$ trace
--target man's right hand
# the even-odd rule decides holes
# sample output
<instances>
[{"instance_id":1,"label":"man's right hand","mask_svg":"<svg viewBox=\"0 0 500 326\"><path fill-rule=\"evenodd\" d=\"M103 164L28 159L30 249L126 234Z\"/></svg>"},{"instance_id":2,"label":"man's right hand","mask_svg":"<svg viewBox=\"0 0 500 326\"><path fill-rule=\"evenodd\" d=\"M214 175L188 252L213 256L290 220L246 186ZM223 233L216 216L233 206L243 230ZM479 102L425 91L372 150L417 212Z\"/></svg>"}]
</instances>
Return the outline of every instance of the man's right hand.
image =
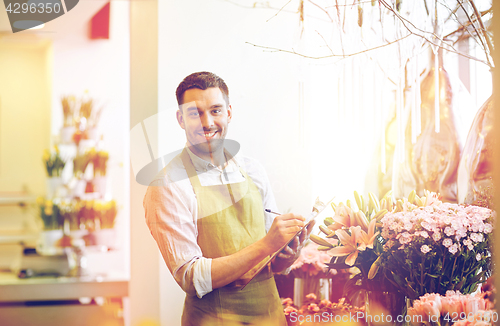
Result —
<instances>
[{"instance_id":1,"label":"man's right hand","mask_svg":"<svg viewBox=\"0 0 500 326\"><path fill-rule=\"evenodd\" d=\"M305 218L303 216L291 213L279 215L274 220L268 232L265 237L265 239L269 247L275 251L281 249L300 229L304 227Z\"/></svg>"}]
</instances>

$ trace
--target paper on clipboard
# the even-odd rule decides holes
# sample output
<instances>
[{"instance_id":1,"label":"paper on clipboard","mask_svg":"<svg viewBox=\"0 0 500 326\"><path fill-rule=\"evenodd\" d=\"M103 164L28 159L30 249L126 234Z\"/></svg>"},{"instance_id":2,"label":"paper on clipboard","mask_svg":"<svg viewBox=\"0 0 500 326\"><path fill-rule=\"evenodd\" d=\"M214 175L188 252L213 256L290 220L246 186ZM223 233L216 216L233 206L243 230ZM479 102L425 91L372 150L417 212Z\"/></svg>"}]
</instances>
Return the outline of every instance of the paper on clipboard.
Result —
<instances>
[{"instance_id":1,"label":"paper on clipboard","mask_svg":"<svg viewBox=\"0 0 500 326\"><path fill-rule=\"evenodd\" d=\"M306 219L303 229L302 227L289 241L271 256L260 263L247 273L249 277L239 282L238 286L241 286L241 290L260 272L284 249L285 249L292 240L298 235L314 220L324 212L326 208L330 205L334 198L333 198L325 204L317 199L316 200L312 211Z\"/></svg>"}]
</instances>

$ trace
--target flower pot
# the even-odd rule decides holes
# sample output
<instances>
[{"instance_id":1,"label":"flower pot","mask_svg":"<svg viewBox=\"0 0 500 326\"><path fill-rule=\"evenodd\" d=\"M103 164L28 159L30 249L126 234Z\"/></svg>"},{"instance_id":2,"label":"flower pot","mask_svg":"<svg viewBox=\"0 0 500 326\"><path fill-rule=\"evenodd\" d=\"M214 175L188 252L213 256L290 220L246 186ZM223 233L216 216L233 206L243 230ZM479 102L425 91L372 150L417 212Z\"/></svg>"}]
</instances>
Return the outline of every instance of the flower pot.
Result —
<instances>
[{"instance_id":1,"label":"flower pot","mask_svg":"<svg viewBox=\"0 0 500 326\"><path fill-rule=\"evenodd\" d=\"M458 202L473 205L492 208L494 199L493 192L493 168L495 165L493 162L493 156L496 140L493 126L494 124L494 108L493 97L490 97L477 112L468 135L460 162L457 176L458 194Z\"/></svg>"},{"instance_id":2,"label":"flower pot","mask_svg":"<svg viewBox=\"0 0 500 326\"><path fill-rule=\"evenodd\" d=\"M48 199L53 198L60 195L61 188L63 184L62 179L62 177L49 177L46 181L46 195Z\"/></svg>"},{"instance_id":3,"label":"flower pot","mask_svg":"<svg viewBox=\"0 0 500 326\"><path fill-rule=\"evenodd\" d=\"M87 183L87 181L86 180L78 179L73 189L73 197L78 197L80 198L84 196Z\"/></svg>"},{"instance_id":4,"label":"flower pot","mask_svg":"<svg viewBox=\"0 0 500 326\"><path fill-rule=\"evenodd\" d=\"M67 126L62 128L61 127L60 135L61 139L61 143L66 144L74 143L73 136L75 132L75 127L73 126Z\"/></svg>"},{"instance_id":5,"label":"flower pot","mask_svg":"<svg viewBox=\"0 0 500 326\"><path fill-rule=\"evenodd\" d=\"M95 177L93 180L94 188L94 192L98 192L99 193L101 198L105 198L107 187L107 177L105 176L101 176L99 177Z\"/></svg>"},{"instance_id":6,"label":"flower pot","mask_svg":"<svg viewBox=\"0 0 500 326\"><path fill-rule=\"evenodd\" d=\"M405 321L407 302L406 298L401 292L375 291L366 291L365 312L366 312L365 319L368 326L392 326L390 325L401 326L405 325Z\"/></svg>"},{"instance_id":7,"label":"flower pot","mask_svg":"<svg viewBox=\"0 0 500 326\"><path fill-rule=\"evenodd\" d=\"M311 293L315 295L317 299L322 300L326 299L330 301L331 293L331 279L327 278L321 278L310 277L306 278L294 278L294 290L293 301L296 306L300 308L304 304L306 300L306 296Z\"/></svg>"},{"instance_id":8,"label":"flower pot","mask_svg":"<svg viewBox=\"0 0 500 326\"><path fill-rule=\"evenodd\" d=\"M58 229L56 230L50 230L42 231L39 236L36 249L37 253L41 255L56 255L62 253L62 247L58 246L58 242L63 236L63 229Z\"/></svg>"},{"instance_id":9,"label":"flower pot","mask_svg":"<svg viewBox=\"0 0 500 326\"><path fill-rule=\"evenodd\" d=\"M100 132L98 128L91 128L87 130L86 129L85 135L86 133L86 139L92 140L94 141L98 141L100 136Z\"/></svg>"},{"instance_id":10,"label":"flower pot","mask_svg":"<svg viewBox=\"0 0 500 326\"><path fill-rule=\"evenodd\" d=\"M111 248L115 247L116 234L116 230L114 229L100 229L89 233L89 238L91 241L90 245L94 245L99 247L102 251L106 251Z\"/></svg>"}]
</instances>

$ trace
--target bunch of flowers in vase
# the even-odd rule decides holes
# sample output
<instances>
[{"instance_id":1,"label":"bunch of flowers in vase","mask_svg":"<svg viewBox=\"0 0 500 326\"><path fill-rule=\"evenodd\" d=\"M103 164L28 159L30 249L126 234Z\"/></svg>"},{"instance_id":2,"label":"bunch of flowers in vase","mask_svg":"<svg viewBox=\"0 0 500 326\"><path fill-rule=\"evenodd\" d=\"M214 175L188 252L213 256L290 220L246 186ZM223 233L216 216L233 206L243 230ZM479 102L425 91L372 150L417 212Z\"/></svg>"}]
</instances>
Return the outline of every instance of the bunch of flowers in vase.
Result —
<instances>
[{"instance_id":1,"label":"bunch of flowers in vase","mask_svg":"<svg viewBox=\"0 0 500 326\"><path fill-rule=\"evenodd\" d=\"M92 149L91 159L93 164L94 176L93 182L94 186L94 192L97 192L101 194L101 197L105 197L107 188L107 180L106 176L107 170L107 162L109 158L108 152L103 150L95 151L95 149Z\"/></svg>"},{"instance_id":2,"label":"bunch of flowers in vase","mask_svg":"<svg viewBox=\"0 0 500 326\"><path fill-rule=\"evenodd\" d=\"M372 193L368 204L355 192L356 203L358 207L357 212L349 201L334 206L335 217L325 219L325 225L320 228L330 239L338 239L339 244L335 245L322 239L310 238L320 245L319 250L326 250L334 256L329 266L335 269L357 267L359 272L346 283L344 292L349 299L356 303L356 294L366 291L366 304L367 316L383 313L393 316L404 315L406 304L405 297L413 300L428 293L444 294L450 290L459 291L464 294L472 293L491 275L492 265L491 250L494 213L486 208L446 203L442 203L438 194L425 191L425 196L420 197L413 190L408 197L395 201L389 192L380 202ZM393 301L387 299L394 295Z\"/></svg>"},{"instance_id":3,"label":"bunch of flowers in vase","mask_svg":"<svg viewBox=\"0 0 500 326\"><path fill-rule=\"evenodd\" d=\"M59 149L56 145L51 153L47 148L44 152L42 160L44 164L48 177L47 181L46 194L48 198L52 198L58 195L58 194L61 189L63 182L61 175L66 163L64 159L60 155Z\"/></svg>"},{"instance_id":4,"label":"bunch of flowers in vase","mask_svg":"<svg viewBox=\"0 0 500 326\"><path fill-rule=\"evenodd\" d=\"M388 213L381 219L382 227L382 235L385 240L380 258L380 264L387 278L403 293L412 300L429 293L445 294L449 290L459 291L465 295L476 291L478 284L483 283L492 273L492 258L491 251L493 236L492 232L495 214L490 209L476 206L469 206L440 202L438 194L426 192L426 197L419 198L414 195L400 201L401 210Z\"/></svg>"},{"instance_id":5,"label":"bunch of flowers in vase","mask_svg":"<svg viewBox=\"0 0 500 326\"><path fill-rule=\"evenodd\" d=\"M84 133L82 136L86 139L92 139L97 140L99 137L97 129L98 122L99 122L103 107L97 107L94 100L88 96L88 92L85 92L84 97L80 100L79 117L79 121L81 126L80 130Z\"/></svg>"},{"instance_id":6,"label":"bunch of flowers in vase","mask_svg":"<svg viewBox=\"0 0 500 326\"><path fill-rule=\"evenodd\" d=\"M106 176L107 168L107 162L109 158L109 154L108 152L103 150L95 151L95 148L91 153L91 159L93 164L94 172L94 177L101 177Z\"/></svg>"},{"instance_id":7,"label":"bunch of flowers in vase","mask_svg":"<svg viewBox=\"0 0 500 326\"><path fill-rule=\"evenodd\" d=\"M65 160L61 157L58 146L54 146L54 152L47 149L45 150L42 158L48 177L60 177L63 169L65 165Z\"/></svg>"},{"instance_id":8,"label":"bunch of flowers in vase","mask_svg":"<svg viewBox=\"0 0 500 326\"><path fill-rule=\"evenodd\" d=\"M290 273L294 278L294 302L300 307L307 294L313 294L322 299L330 299L332 294L332 276L336 275L337 271L334 269L329 269L327 265L331 261L331 256L327 253L318 250L318 245L313 242L308 242L301 251L298 259L290 267L291 272Z\"/></svg>"},{"instance_id":9,"label":"bunch of flowers in vase","mask_svg":"<svg viewBox=\"0 0 500 326\"><path fill-rule=\"evenodd\" d=\"M60 242L63 235L62 227L64 222L59 205L54 201L50 199L45 199L42 197L37 198L37 203L40 219L42 223L42 227L39 236L36 247L39 254L48 255L52 255L60 253Z\"/></svg>"},{"instance_id":10,"label":"bunch of flowers in vase","mask_svg":"<svg viewBox=\"0 0 500 326\"><path fill-rule=\"evenodd\" d=\"M63 218L59 206L50 199L45 199L41 197L37 197L37 203L39 211L39 215L43 224L43 229L47 231L50 230L54 230L61 229L63 225Z\"/></svg>"},{"instance_id":11,"label":"bunch of flowers in vase","mask_svg":"<svg viewBox=\"0 0 500 326\"><path fill-rule=\"evenodd\" d=\"M413 307L408 308L407 319L410 326L424 326L428 325L435 326L470 326L474 325L479 326L487 326L492 325L498 321L498 316L497 312L493 310L493 304L485 295L485 293L471 294L464 295L457 291L447 291L445 296L433 293L426 294L413 302Z\"/></svg>"},{"instance_id":12,"label":"bunch of flowers in vase","mask_svg":"<svg viewBox=\"0 0 500 326\"><path fill-rule=\"evenodd\" d=\"M75 134L76 102L76 98L73 96L61 96L61 103L63 114L63 126L61 129L61 143L71 143L74 132Z\"/></svg>"},{"instance_id":13,"label":"bunch of flowers in vase","mask_svg":"<svg viewBox=\"0 0 500 326\"><path fill-rule=\"evenodd\" d=\"M337 204L331 203L336 215L325 219L324 224L320 226L320 230L326 235L326 239L315 237L310 238L321 246L317 249L326 251L333 257L328 266L335 269L349 269L356 274L347 281L344 290L344 295L352 302L358 305L362 305L364 301L364 291L375 291L398 292L382 274L377 274L378 260L383 251L384 240L380 233L380 220L386 213L394 207L391 197L391 193L386 194L380 202L373 193L369 193L369 201L355 191L354 194L358 210L352 204L350 200Z\"/></svg>"},{"instance_id":14,"label":"bunch of flowers in vase","mask_svg":"<svg viewBox=\"0 0 500 326\"><path fill-rule=\"evenodd\" d=\"M338 302L332 302L326 299L319 299L313 294L308 294L302 307L298 309L291 298L282 299L282 303L287 321L289 326L302 325L328 325L347 324L351 325L349 321L356 321L356 325L364 325L364 307L357 307L350 304L343 298L339 299Z\"/></svg>"}]
</instances>

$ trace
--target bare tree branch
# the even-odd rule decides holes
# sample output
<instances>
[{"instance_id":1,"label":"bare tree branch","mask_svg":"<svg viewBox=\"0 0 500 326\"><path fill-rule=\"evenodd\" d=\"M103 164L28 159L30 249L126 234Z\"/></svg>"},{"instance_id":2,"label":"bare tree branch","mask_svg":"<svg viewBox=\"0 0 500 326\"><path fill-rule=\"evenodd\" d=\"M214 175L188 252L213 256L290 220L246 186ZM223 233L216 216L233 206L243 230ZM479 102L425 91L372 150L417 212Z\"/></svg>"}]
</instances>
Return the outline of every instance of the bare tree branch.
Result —
<instances>
[{"instance_id":1,"label":"bare tree branch","mask_svg":"<svg viewBox=\"0 0 500 326\"><path fill-rule=\"evenodd\" d=\"M316 30L317 34L322 38L325 44L330 51L331 54L334 55L334 52L333 51L322 35Z\"/></svg>"},{"instance_id":2,"label":"bare tree branch","mask_svg":"<svg viewBox=\"0 0 500 326\"><path fill-rule=\"evenodd\" d=\"M271 47L263 46L254 44L249 42L244 42L250 45L268 50L271 50L271 52L281 52L293 54L298 55L305 58L314 59L322 59L334 57L340 57L344 58L353 56L368 52L385 47L398 42L412 35L413 34L409 34L401 38L375 47L374 47L360 51L348 54L334 54L323 56L310 56L300 53L299 53L294 50L288 50Z\"/></svg>"},{"instance_id":3,"label":"bare tree branch","mask_svg":"<svg viewBox=\"0 0 500 326\"><path fill-rule=\"evenodd\" d=\"M475 16L479 22L483 36L485 39L488 46L488 48L490 55L493 53L493 46L489 37L486 32L486 29L483 22L481 17L482 17L479 13L479 12L474 2L475 1L469 1L472 6L475 13Z\"/></svg>"},{"instance_id":4,"label":"bare tree branch","mask_svg":"<svg viewBox=\"0 0 500 326\"><path fill-rule=\"evenodd\" d=\"M464 24L460 23L461 25L459 28L454 31L451 32L443 37L443 39L449 38L451 36L457 33L461 32L468 27L472 25L473 24L469 21ZM481 16L491 13L491 9L483 12L481 12ZM475 18L471 20L473 21L471 22L476 22L477 19ZM469 32L468 34L472 37L475 37Z\"/></svg>"},{"instance_id":5,"label":"bare tree branch","mask_svg":"<svg viewBox=\"0 0 500 326\"><path fill-rule=\"evenodd\" d=\"M277 13L267 20L265 21L268 22L279 14L292 0L289 0L285 5L281 7Z\"/></svg>"},{"instance_id":6,"label":"bare tree branch","mask_svg":"<svg viewBox=\"0 0 500 326\"><path fill-rule=\"evenodd\" d=\"M483 40L482 37L482 36L477 29L473 21L467 11L463 5L463 1L461 0L457 0L457 1L461 7L467 18L477 34L482 47L486 52L486 45ZM489 66L492 66L490 62L489 57L490 56L486 55L487 60L489 64ZM475 41L477 42L476 38Z\"/></svg>"},{"instance_id":7,"label":"bare tree branch","mask_svg":"<svg viewBox=\"0 0 500 326\"><path fill-rule=\"evenodd\" d=\"M322 7L310 0L307 1L309 2L321 10L324 11L330 20L332 23L333 21L333 19L332 18L326 9Z\"/></svg>"}]
</instances>

